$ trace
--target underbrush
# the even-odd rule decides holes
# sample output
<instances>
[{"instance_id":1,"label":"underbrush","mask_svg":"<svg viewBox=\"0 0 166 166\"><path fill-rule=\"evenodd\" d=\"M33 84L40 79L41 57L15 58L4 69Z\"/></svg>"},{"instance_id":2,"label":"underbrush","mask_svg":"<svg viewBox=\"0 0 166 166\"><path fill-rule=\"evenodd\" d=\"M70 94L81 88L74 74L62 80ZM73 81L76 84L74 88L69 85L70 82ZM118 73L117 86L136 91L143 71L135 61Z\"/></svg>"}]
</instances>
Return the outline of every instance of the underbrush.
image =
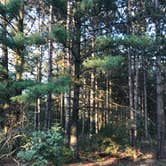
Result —
<instances>
[{"instance_id":1,"label":"underbrush","mask_svg":"<svg viewBox=\"0 0 166 166\"><path fill-rule=\"evenodd\" d=\"M140 151L145 148L145 145L151 152L153 147L154 149L154 141L151 139L146 141L144 140L138 142L138 146L135 148L130 145L129 140L130 140L129 137L128 128L122 124L123 125L116 126L109 124L109 125L102 128L98 134L93 135L91 139L89 141L88 137L83 140L84 143L80 144L81 146L81 151L85 152L84 153L84 156L89 157L87 158L99 159L104 156L113 156L119 158L127 158L134 161L138 159L141 159L143 155L143 152Z\"/></svg>"},{"instance_id":2,"label":"underbrush","mask_svg":"<svg viewBox=\"0 0 166 166\"><path fill-rule=\"evenodd\" d=\"M30 137L28 142L24 145L22 150L17 153L17 158L19 159L20 163L21 164L28 163L29 165L36 166L44 166L48 164L51 164L57 166L57 165L61 165L64 161L66 162L70 162L70 159L71 161L73 155L71 150L69 148L65 148L64 143L64 139L60 127L54 127L49 131L47 132L43 131L39 131L33 132L32 136Z\"/></svg>"}]
</instances>

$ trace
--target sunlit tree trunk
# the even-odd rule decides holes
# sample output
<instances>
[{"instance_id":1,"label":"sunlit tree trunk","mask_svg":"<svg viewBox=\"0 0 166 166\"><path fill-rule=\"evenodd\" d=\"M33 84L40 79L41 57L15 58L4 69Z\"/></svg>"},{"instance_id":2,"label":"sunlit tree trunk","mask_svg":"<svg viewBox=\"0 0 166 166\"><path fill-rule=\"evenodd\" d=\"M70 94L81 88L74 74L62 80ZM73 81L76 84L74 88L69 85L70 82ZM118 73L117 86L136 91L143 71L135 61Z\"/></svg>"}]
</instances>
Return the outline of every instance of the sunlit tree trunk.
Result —
<instances>
[{"instance_id":1,"label":"sunlit tree trunk","mask_svg":"<svg viewBox=\"0 0 166 166\"><path fill-rule=\"evenodd\" d=\"M95 81L95 96L94 94L95 100L94 98L95 102L94 104L96 105L94 105L95 109L95 133L96 135L99 131L99 113L100 109L98 107L98 99L97 101L98 97L98 83L96 78Z\"/></svg>"},{"instance_id":2,"label":"sunlit tree trunk","mask_svg":"<svg viewBox=\"0 0 166 166\"><path fill-rule=\"evenodd\" d=\"M52 95L50 91L47 96L46 106L45 113L44 126L45 130L48 130L50 127L50 121L51 105L51 97ZM51 81L52 79L52 64L53 48L53 43L51 39L50 38L49 45L49 50L48 65L48 81ZM49 14L50 14L49 23L49 32L53 31L52 30L53 18L53 7L54 6L50 5Z\"/></svg>"},{"instance_id":3,"label":"sunlit tree trunk","mask_svg":"<svg viewBox=\"0 0 166 166\"><path fill-rule=\"evenodd\" d=\"M65 128L65 111L64 98L64 93L61 93L60 98L60 123L62 126L62 128Z\"/></svg>"},{"instance_id":4,"label":"sunlit tree trunk","mask_svg":"<svg viewBox=\"0 0 166 166\"><path fill-rule=\"evenodd\" d=\"M41 105L41 99L39 96L36 100L36 104L34 118L34 126L36 130L40 130L40 119ZM38 77L40 77L40 71L38 71L38 75L37 73ZM41 69L37 69L39 70L40 70ZM39 79L38 81L40 81Z\"/></svg>"},{"instance_id":5,"label":"sunlit tree trunk","mask_svg":"<svg viewBox=\"0 0 166 166\"><path fill-rule=\"evenodd\" d=\"M130 134L130 142L132 146L134 146L136 139L136 131L135 120L134 113L135 115L134 110L134 99L133 99L134 97L133 92L134 94L133 89L133 79L132 64L132 58L131 53L129 48L128 53L128 76L129 92L129 98L130 114L131 127Z\"/></svg>"},{"instance_id":6,"label":"sunlit tree trunk","mask_svg":"<svg viewBox=\"0 0 166 166\"><path fill-rule=\"evenodd\" d=\"M134 131L135 129L134 137L135 135L134 145L136 145L137 137L137 117L139 109L138 106L139 90L138 85L139 87L138 83L139 85L139 58L137 54L135 57L135 72L134 87L134 129L135 127Z\"/></svg>"},{"instance_id":7,"label":"sunlit tree trunk","mask_svg":"<svg viewBox=\"0 0 166 166\"><path fill-rule=\"evenodd\" d=\"M35 129L40 130L41 128L40 120L41 106L41 99L39 96L36 100L36 104L35 117ZM40 46L40 53L38 57L37 72L37 79L38 83L41 83L42 75L42 59L44 52L43 46Z\"/></svg>"},{"instance_id":8,"label":"sunlit tree trunk","mask_svg":"<svg viewBox=\"0 0 166 166\"><path fill-rule=\"evenodd\" d=\"M106 124L109 124L110 122L110 100L111 100L109 96L110 96L109 92L110 94L110 87L111 89L110 84L111 81L109 80L108 73L106 75L106 88L105 97L105 101L106 105L105 103L106 109Z\"/></svg>"},{"instance_id":9,"label":"sunlit tree trunk","mask_svg":"<svg viewBox=\"0 0 166 166\"><path fill-rule=\"evenodd\" d=\"M135 146L136 142L136 125L135 121L136 113L134 109L134 93L133 76L133 61L132 50L129 46L128 51L128 77L129 93L129 100L130 116L130 121L131 125L130 132L130 142L132 146ZM129 18L130 18L131 14L131 0L128 0L128 21L127 28L128 26L127 32L129 36L131 33L132 23Z\"/></svg>"},{"instance_id":10,"label":"sunlit tree trunk","mask_svg":"<svg viewBox=\"0 0 166 166\"><path fill-rule=\"evenodd\" d=\"M70 144L70 125L71 103L71 92L70 88L71 88L69 84L69 88L65 93L64 97L65 101L64 99L65 109L65 129L66 145L69 146ZM70 0L67 0L67 15L66 26L66 30L69 35L66 42L67 47L66 50L67 67L67 74L71 75L71 66L70 62L71 46L72 43L70 35L72 34L70 34L71 22L72 22L71 19L71 7Z\"/></svg>"},{"instance_id":11,"label":"sunlit tree trunk","mask_svg":"<svg viewBox=\"0 0 166 166\"><path fill-rule=\"evenodd\" d=\"M41 83L42 77L42 64L44 53L44 46L42 45L40 46L39 47L39 53L37 59L37 78L36 78L38 83ZM36 130L40 130L41 128L40 113L41 115L41 97L38 97L36 100L36 107L34 121L34 126ZM41 14L43 13L39 13L39 31L41 34L43 29L42 28L43 24L42 26L43 17L41 17Z\"/></svg>"},{"instance_id":12,"label":"sunlit tree trunk","mask_svg":"<svg viewBox=\"0 0 166 166\"><path fill-rule=\"evenodd\" d=\"M91 75L91 82L90 97L90 138L91 138L93 134L93 130L94 126L93 125L95 121L95 72L93 68ZM92 58L94 58L94 45L95 47L94 42L94 37L93 35L91 41L92 39L91 43L92 42L91 48L92 46L91 50L92 48Z\"/></svg>"},{"instance_id":13,"label":"sunlit tree trunk","mask_svg":"<svg viewBox=\"0 0 166 166\"><path fill-rule=\"evenodd\" d=\"M15 66L16 74L16 80L19 81L22 79L23 72L24 68L24 58L25 50L25 46L20 47L22 48L17 48L16 51L16 59L15 57L16 62ZM17 24L16 22L17 32L15 33L19 33L23 35L24 31L24 3L23 5L19 12L18 19ZM17 95L18 95L22 92L20 91L19 90Z\"/></svg>"}]
</instances>

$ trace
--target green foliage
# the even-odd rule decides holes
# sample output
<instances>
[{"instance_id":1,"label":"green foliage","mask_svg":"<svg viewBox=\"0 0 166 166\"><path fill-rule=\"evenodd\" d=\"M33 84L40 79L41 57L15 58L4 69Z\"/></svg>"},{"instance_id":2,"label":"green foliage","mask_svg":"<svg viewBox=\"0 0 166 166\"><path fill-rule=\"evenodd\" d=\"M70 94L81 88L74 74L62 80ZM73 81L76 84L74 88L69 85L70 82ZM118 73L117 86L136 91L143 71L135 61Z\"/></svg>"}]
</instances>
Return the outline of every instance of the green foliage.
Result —
<instances>
[{"instance_id":1,"label":"green foliage","mask_svg":"<svg viewBox=\"0 0 166 166\"><path fill-rule=\"evenodd\" d=\"M0 82L0 97L4 97L2 96L5 95L7 93L7 89L5 84Z\"/></svg>"},{"instance_id":2,"label":"green foliage","mask_svg":"<svg viewBox=\"0 0 166 166\"><path fill-rule=\"evenodd\" d=\"M107 153L112 153L110 154L116 155L117 154L120 147L120 145L113 141L112 140L111 138L105 138L104 140L103 138L102 147L103 145L103 150Z\"/></svg>"},{"instance_id":3,"label":"green foliage","mask_svg":"<svg viewBox=\"0 0 166 166\"><path fill-rule=\"evenodd\" d=\"M94 4L93 0L82 0L79 5L80 9L80 11L85 13L86 14L85 12L89 11L91 8L92 10L92 8Z\"/></svg>"},{"instance_id":4,"label":"green foliage","mask_svg":"<svg viewBox=\"0 0 166 166\"><path fill-rule=\"evenodd\" d=\"M127 46L132 46L137 48L142 47L146 47L152 44L153 42L153 40L147 36L143 36L129 35L131 36L127 36L122 39L122 44L126 45Z\"/></svg>"},{"instance_id":5,"label":"green foliage","mask_svg":"<svg viewBox=\"0 0 166 166\"><path fill-rule=\"evenodd\" d=\"M126 147L125 150L125 152L124 152L127 157L129 157L134 160L138 158L141 154L139 150L138 152L138 150L131 147Z\"/></svg>"},{"instance_id":6,"label":"green foliage","mask_svg":"<svg viewBox=\"0 0 166 166\"><path fill-rule=\"evenodd\" d=\"M100 5L100 8L104 8L104 10L107 10L105 11L110 10L116 10L117 8L116 1L114 0L109 1L111 0L95 0L99 7Z\"/></svg>"},{"instance_id":7,"label":"green foliage","mask_svg":"<svg viewBox=\"0 0 166 166\"><path fill-rule=\"evenodd\" d=\"M7 19L7 20L11 20L17 17L19 13L20 10L23 6L24 1L22 0L11 0L7 1L7 4L2 4L0 1L0 15L1 15Z\"/></svg>"},{"instance_id":8,"label":"green foliage","mask_svg":"<svg viewBox=\"0 0 166 166\"><path fill-rule=\"evenodd\" d=\"M63 153L63 160L66 162L64 163L68 163L72 161L73 159L73 151L69 148L63 147L63 151L62 149Z\"/></svg>"},{"instance_id":9,"label":"green foliage","mask_svg":"<svg viewBox=\"0 0 166 166\"><path fill-rule=\"evenodd\" d=\"M36 33L32 35L27 37L25 36L21 33L17 33L13 38L13 41L12 42L14 46L14 48L21 48L25 46L26 45L34 45L34 44L38 45L45 44L46 42L44 38L42 37L40 33Z\"/></svg>"},{"instance_id":10,"label":"green foliage","mask_svg":"<svg viewBox=\"0 0 166 166\"><path fill-rule=\"evenodd\" d=\"M6 6L4 6L0 1L0 16L1 14L4 18L6 15Z\"/></svg>"},{"instance_id":11,"label":"green foliage","mask_svg":"<svg viewBox=\"0 0 166 166\"><path fill-rule=\"evenodd\" d=\"M96 47L100 49L104 49L108 47L110 47L110 45L114 42L115 42L111 37L103 35L104 36L101 36L97 37L96 41L95 39Z\"/></svg>"},{"instance_id":12,"label":"green foliage","mask_svg":"<svg viewBox=\"0 0 166 166\"><path fill-rule=\"evenodd\" d=\"M60 10L58 11L60 12L65 12L66 10L66 4L67 4L66 0L42 0L48 5L54 5L52 6Z\"/></svg>"},{"instance_id":13,"label":"green foliage","mask_svg":"<svg viewBox=\"0 0 166 166\"><path fill-rule=\"evenodd\" d=\"M12 19L18 16L20 10L23 6L24 1L22 0L9 0L6 6L7 12L7 16L8 14L9 19Z\"/></svg>"},{"instance_id":14,"label":"green foliage","mask_svg":"<svg viewBox=\"0 0 166 166\"><path fill-rule=\"evenodd\" d=\"M46 43L46 42L43 37L42 37L40 33L36 33L32 35L27 37L26 40L26 44L29 45L36 44L37 45L41 45Z\"/></svg>"},{"instance_id":15,"label":"green foliage","mask_svg":"<svg viewBox=\"0 0 166 166\"><path fill-rule=\"evenodd\" d=\"M128 131L124 124L118 124L120 125L114 124L108 124L108 125L100 130L99 135L104 138L104 137L109 138L113 139L111 140L121 145L125 145L129 143L128 141L129 141Z\"/></svg>"},{"instance_id":16,"label":"green foliage","mask_svg":"<svg viewBox=\"0 0 166 166\"><path fill-rule=\"evenodd\" d=\"M0 28L0 44L6 45L7 46L11 48L13 48L13 38L10 36L3 35L6 33L6 30L2 28Z\"/></svg>"},{"instance_id":17,"label":"green foliage","mask_svg":"<svg viewBox=\"0 0 166 166\"><path fill-rule=\"evenodd\" d=\"M101 134L98 134L94 136L93 137L91 141L92 142L88 144L90 145L86 148L90 148L88 149L86 150L88 151L97 151L106 153L116 155L121 147L121 144L119 144L110 137L99 135Z\"/></svg>"},{"instance_id":18,"label":"green foliage","mask_svg":"<svg viewBox=\"0 0 166 166\"><path fill-rule=\"evenodd\" d=\"M17 33L13 38L13 43L16 49L17 48L23 48L25 44L26 40L25 35L24 37L23 33Z\"/></svg>"},{"instance_id":19,"label":"green foliage","mask_svg":"<svg viewBox=\"0 0 166 166\"><path fill-rule=\"evenodd\" d=\"M149 16L149 18L151 18L154 22L156 20L163 19L165 15L165 10L163 10L163 9L165 5L164 5L164 1L162 0L160 0L160 5L157 9L155 6L155 5L154 1L152 1L146 0L145 3L146 11L145 9L145 14ZM163 4L163 7L160 6L162 6Z\"/></svg>"},{"instance_id":20,"label":"green foliage","mask_svg":"<svg viewBox=\"0 0 166 166\"><path fill-rule=\"evenodd\" d=\"M96 13L94 14L99 14L100 12L104 10L104 11L108 11L112 10L113 11L117 10L116 0L115 2L115 0L92 0L92 1L94 5L93 4L94 8L93 6L94 11L92 11Z\"/></svg>"},{"instance_id":21,"label":"green foliage","mask_svg":"<svg viewBox=\"0 0 166 166\"><path fill-rule=\"evenodd\" d=\"M149 37L145 35L140 36L134 35L130 35L123 37L113 38L109 36L100 36L96 39L95 43L96 41L96 46L98 49L102 49L109 48L114 44L119 45L131 46L136 48L145 47L152 45L154 41Z\"/></svg>"},{"instance_id":22,"label":"green foliage","mask_svg":"<svg viewBox=\"0 0 166 166\"><path fill-rule=\"evenodd\" d=\"M50 92L56 94L62 92L63 92L68 89L69 81L70 81L68 76L62 76L60 77L55 80L50 81L47 83L37 83L32 86L29 86L25 89L23 94L18 96L11 97L12 101L16 101L21 102L30 101L36 99L37 97L41 97L48 94Z\"/></svg>"},{"instance_id":23,"label":"green foliage","mask_svg":"<svg viewBox=\"0 0 166 166\"><path fill-rule=\"evenodd\" d=\"M103 152L107 153L116 154L119 152L120 148L121 148L129 144L129 138L128 131L124 124L123 123L118 125L117 123L113 124L109 124L101 129L98 134L94 135L90 141L85 143L86 146L84 150L89 151L96 151ZM87 146L88 145L90 146Z\"/></svg>"},{"instance_id":24,"label":"green foliage","mask_svg":"<svg viewBox=\"0 0 166 166\"><path fill-rule=\"evenodd\" d=\"M28 148L19 152L18 151L17 157L23 162L31 162L32 164L32 166L41 166L41 165L45 166L48 162L52 162L55 165L59 165L62 159L63 151L63 137L61 133L61 129L58 127L53 127L51 131L47 132L42 131L38 131L33 133L31 139L30 146L26 147Z\"/></svg>"},{"instance_id":25,"label":"green foliage","mask_svg":"<svg viewBox=\"0 0 166 166\"><path fill-rule=\"evenodd\" d=\"M52 28L52 32L49 34L50 38L51 38L57 42L64 44L65 44L67 38L67 34L65 28L65 27L58 25L57 25Z\"/></svg>"},{"instance_id":26,"label":"green foliage","mask_svg":"<svg viewBox=\"0 0 166 166\"><path fill-rule=\"evenodd\" d=\"M9 93L14 95L14 93L15 95L17 91L21 91L27 89L25 88L30 88L30 87L35 85L37 83L35 81L31 80L22 80L20 81L11 81L10 86L9 84L8 91Z\"/></svg>"},{"instance_id":27,"label":"green foliage","mask_svg":"<svg viewBox=\"0 0 166 166\"><path fill-rule=\"evenodd\" d=\"M91 59L87 61L86 61L83 63L85 67L90 68L96 68L100 70L111 70L117 68L124 59L122 56L104 56L103 58L99 58Z\"/></svg>"}]
</instances>

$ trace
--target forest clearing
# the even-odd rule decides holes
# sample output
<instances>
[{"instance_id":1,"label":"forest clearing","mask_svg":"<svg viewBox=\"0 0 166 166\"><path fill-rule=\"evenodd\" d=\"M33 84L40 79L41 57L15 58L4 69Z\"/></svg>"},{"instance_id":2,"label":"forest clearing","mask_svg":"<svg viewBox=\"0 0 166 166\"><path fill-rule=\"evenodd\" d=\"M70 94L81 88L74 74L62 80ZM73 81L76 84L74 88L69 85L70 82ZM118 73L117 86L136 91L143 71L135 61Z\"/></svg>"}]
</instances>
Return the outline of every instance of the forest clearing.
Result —
<instances>
[{"instance_id":1,"label":"forest clearing","mask_svg":"<svg viewBox=\"0 0 166 166\"><path fill-rule=\"evenodd\" d=\"M166 160L166 66L166 0L160 0L0 0L0 166L75 166L79 165L88 166L108 165L115 166L166 166Z\"/></svg>"}]
</instances>

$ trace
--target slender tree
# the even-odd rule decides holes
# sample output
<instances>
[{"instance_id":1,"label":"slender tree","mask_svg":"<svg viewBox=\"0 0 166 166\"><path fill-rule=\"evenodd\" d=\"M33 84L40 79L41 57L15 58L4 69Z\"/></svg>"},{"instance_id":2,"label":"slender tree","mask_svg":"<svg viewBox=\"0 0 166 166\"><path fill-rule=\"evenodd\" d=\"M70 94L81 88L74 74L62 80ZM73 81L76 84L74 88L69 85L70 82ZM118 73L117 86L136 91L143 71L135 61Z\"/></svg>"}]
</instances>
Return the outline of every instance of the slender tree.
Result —
<instances>
[{"instance_id":1,"label":"slender tree","mask_svg":"<svg viewBox=\"0 0 166 166\"><path fill-rule=\"evenodd\" d=\"M47 131L50 127L50 120L51 104L51 97L52 95L50 91L47 96L47 99L45 113L45 122L44 126ZM52 80L52 64L53 48L53 42L50 38L49 45L49 50L48 65L48 82ZM53 7L54 6L50 5L49 10L49 32L53 31L52 30L53 20Z\"/></svg>"}]
</instances>

